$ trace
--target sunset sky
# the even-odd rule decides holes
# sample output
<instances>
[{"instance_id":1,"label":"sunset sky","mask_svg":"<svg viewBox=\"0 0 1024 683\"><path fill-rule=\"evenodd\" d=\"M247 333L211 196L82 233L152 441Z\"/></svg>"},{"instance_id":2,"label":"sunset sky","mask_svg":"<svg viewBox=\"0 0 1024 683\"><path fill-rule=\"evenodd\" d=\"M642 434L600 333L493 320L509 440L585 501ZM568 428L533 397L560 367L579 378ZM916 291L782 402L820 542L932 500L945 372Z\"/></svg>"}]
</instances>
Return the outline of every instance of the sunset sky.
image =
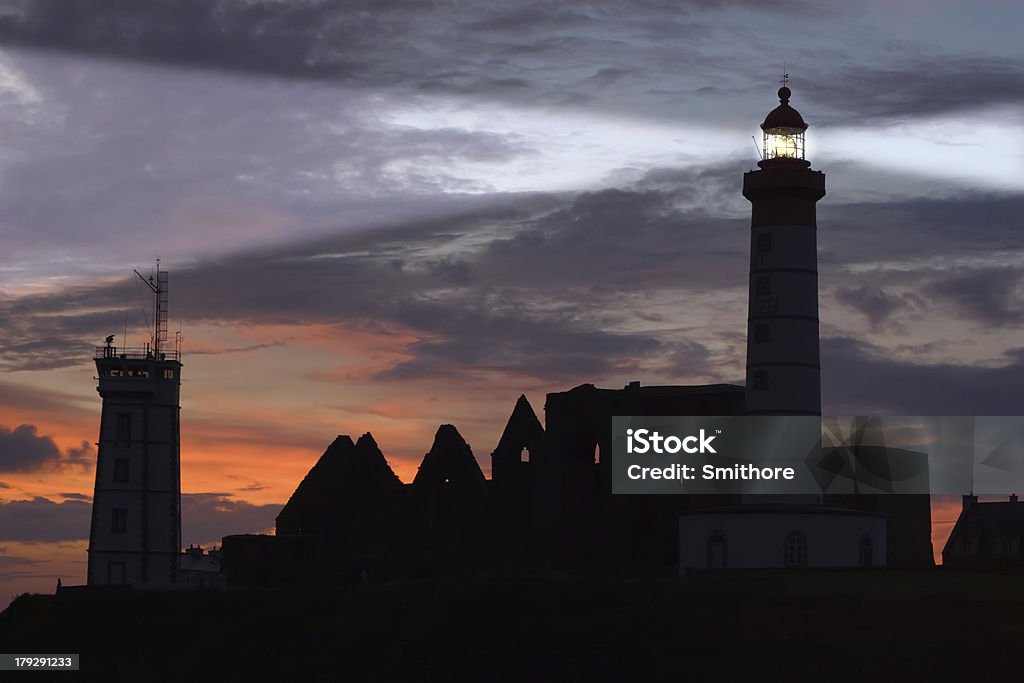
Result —
<instances>
[{"instance_id":1,"label":"sunset sky","mask_svg":"<svg viewBox=\"0 0 1024 683\"><path fill-rule=\"evenodd\" d=\"M409 482L439 423L455 423L485 469L516 398L524 392L542 417L545 393L579 385L739 383L743 380L750 205L740 195L742 173L755 166L757 126L771 108L785 64L795 106L809 123L808 157L826 176L828 194L818 205L823 401L825 414L961 415L1021 414L1024 395L1024 66L1019 37L1024 5L1009 1L608 0L593 2L415 2L403 0L0 0L0 608L18 592L83 582L99 408L91 352L109 333L141 346L149 301L130 271L148 272L157 257L170 272L171 328L183 330L182 436L183 541L208 544L228 533L265 531L299 480L336 435L372 432L398 475ZM960 501L936 503L935 544L939 551Z\"/></svg>"}]
</instances>

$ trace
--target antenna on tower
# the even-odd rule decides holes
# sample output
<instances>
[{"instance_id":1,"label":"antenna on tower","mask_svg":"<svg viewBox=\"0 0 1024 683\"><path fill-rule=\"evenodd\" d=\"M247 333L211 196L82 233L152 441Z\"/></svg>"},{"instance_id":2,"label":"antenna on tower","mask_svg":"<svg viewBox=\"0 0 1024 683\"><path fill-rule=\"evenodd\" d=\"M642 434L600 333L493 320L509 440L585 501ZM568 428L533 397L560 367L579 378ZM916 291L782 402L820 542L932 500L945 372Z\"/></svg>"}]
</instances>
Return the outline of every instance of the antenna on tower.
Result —
<instances>
[{"instance_id":1,"label":"antenna on tower","mask_svg":"<svg viewBox=\"0 0 1024 683\"><path fill-rule=\"evenodd\" d=\"M783 67L783 72L782 77L779 82L783 87L788 87L789 76L786 67L785 61Z\"/></svg>"},{"instance_id":2,"label":"antenna on tower","mask_svg":"<svg viewBox=\"0 0 1024 683\"><path fill-rule=\"evenodd\" d=\"M752 140L754 144L760 160L764 160L764 157L762 152L756 141L756 137L752 135Z\"/></svg>"},{"instance_id":3,"label":"antenna on tower","mask_svg":"<svg viewBox=\"0 0 1024 683\"><path fill-rule=\"evenodd\" d=\"M160 260L156 259L156 280L152 275L147 279L135 269L134 272L151 290L154 294L154 317L153 354L158 357L168 340L168 272L160 270Z\"/></svg>"}]
</instances>

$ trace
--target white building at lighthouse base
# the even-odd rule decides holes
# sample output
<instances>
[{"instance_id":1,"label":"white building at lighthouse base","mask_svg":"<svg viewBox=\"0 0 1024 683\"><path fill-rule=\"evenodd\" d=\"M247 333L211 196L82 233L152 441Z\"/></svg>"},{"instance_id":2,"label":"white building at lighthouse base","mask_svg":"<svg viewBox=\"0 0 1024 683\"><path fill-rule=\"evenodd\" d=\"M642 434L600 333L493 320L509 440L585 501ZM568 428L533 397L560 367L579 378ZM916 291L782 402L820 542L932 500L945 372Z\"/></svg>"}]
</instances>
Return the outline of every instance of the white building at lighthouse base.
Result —
<instances>
[{"instance_id":1,"label":"white building at lighthouse base","mask_svg":"<svg viewBox=\"0 0 1024 683\"><path fill-rule=\"evenodd\" d=\"M679 575L695 572L731 569L877 567L886 566L887 520L884 514L814 505L767 503L708 509L682 514L679 520Z\"/></svg>"}]
</instances>

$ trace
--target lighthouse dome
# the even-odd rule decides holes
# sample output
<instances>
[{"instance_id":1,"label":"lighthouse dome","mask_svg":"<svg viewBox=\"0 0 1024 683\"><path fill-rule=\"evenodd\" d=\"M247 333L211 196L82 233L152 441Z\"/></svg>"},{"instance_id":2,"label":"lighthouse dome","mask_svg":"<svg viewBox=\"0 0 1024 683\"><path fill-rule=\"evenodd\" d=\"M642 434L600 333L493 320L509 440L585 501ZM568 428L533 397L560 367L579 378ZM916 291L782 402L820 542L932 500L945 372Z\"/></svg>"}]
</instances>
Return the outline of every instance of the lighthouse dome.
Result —
<instances>
[{"instance_id":1,"label":"lighthouse dome","mask_svg":"<svg viewBox=\"0 0 1024 683\"><path fill-rule=\"evenodd\" d=\"M780 99L780 105L771 111L760 126L762 130L793 129L805 132L808 126L804 121L798 111L789 105L789 99L792 93L788 87L783 86L777 91Z\"/></svg>"}]
</instances>

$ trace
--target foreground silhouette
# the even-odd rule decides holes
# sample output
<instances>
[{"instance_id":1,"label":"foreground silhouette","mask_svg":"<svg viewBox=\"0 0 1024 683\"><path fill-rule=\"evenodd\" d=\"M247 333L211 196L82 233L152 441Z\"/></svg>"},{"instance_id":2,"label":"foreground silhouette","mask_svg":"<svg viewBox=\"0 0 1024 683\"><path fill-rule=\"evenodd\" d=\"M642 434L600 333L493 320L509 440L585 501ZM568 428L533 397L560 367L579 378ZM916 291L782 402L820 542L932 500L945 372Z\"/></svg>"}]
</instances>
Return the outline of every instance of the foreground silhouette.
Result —
<instances>
[{"instance_id":1,"label":"foreground silhouette","mask_svg":"<svg viewBox=\"0 0 1024 683\"><path fill-rule=\"evenodd\" d=\"M994 680L1017 666L1018 616L1024 605L1024 585L1013 575L966 576L944 571L888 572L768 573L712 575L679 580L528 580L486 579L397 582L317 590L213 591L159 592L124 590L64 591L58 596L23 596L0 616L0 640L7 651L80 653L83 671L102 674L102 680L190 680L197 675L233 680L348 680L601 681L689 679L706 680Z\"/></svg>"}]
</instances>

